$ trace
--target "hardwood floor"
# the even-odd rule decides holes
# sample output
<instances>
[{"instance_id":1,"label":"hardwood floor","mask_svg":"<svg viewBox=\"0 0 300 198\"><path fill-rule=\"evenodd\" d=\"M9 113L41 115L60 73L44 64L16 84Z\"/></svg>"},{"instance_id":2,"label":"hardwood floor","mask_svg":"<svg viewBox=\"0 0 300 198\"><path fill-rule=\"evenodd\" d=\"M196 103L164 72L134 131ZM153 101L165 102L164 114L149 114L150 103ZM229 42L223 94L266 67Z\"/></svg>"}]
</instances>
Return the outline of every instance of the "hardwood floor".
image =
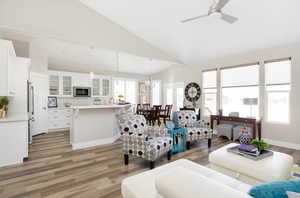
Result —
<instances>
[{"instance_id":1,"label":"hardwood floor","mask_svg":"<svg viewBox=\"0 0 300 198\"><path fill-rule=\"evenodd\" d=\"M94 198L98 197L107 198L121 198L120 185L123 178L147 170L149 165L144 160L138 159L131 159L128 167L123 165L122 150L122 146L119 141L110 145L96 147L82 150L72 151L69 139L68 132L55 132L34 137L33 142L30 148L29 160L21 165L0 168L0 198L17 197L30 197L34 198L43 197L53 198L64 197L73 197ZM203 165L208 163L208 153L230 142L221 138L214 138L212 147L209 151L205 142L195 145L187 152L177 154L173 156L172 161L181 158L186 158ZM273 146L272 149L293 155L296 163L300 163L300 151L282 148ZM168 162L165 156L162 160L157 163L158 166Z\"/></svg>"}]
</instances>

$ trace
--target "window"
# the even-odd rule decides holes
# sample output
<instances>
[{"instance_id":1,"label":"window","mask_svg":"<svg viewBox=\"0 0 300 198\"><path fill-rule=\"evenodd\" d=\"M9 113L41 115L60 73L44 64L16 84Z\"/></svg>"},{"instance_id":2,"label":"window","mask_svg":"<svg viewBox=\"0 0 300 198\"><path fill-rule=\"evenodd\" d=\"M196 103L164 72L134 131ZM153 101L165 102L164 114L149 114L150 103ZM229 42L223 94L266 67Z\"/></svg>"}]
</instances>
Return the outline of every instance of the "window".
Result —
<instances>
[{"instance_id":1,"label":"window","mask_svg":"<svg viewBox=\"0 0 300 198\"><path fill-rule=\"evenodd\" d=\"M161 81L153 81L152 84L152 105L161 105Z\"/></svg>"},{"instance_id":2,"label":"window","mask_svg":"<svg viewBox=\"0 0 300 198\"><path fill-rule=\"evenodd\" d=\"M166 104L169 104L167 105L173 104L173 88L167 88L166 100Z\"/></svg>"},{"instance_id":3,"label":"window","mask_svg":"<svg viewBox=\"0 0 300 198\"><path fill-rule=\"evenodd\" d=\"M184 98L184 91L182 87L178 87L177 89L176 87L176 109L179 110L181 109L179 108L183 108Z\"/></svg>"},{"instance_id":4,"label":"window","mask_svg":"<svg viewBox=\"0 0 300 198\"><path fill-rule=\"evenodd\" d=\"M203 102L204 112L204 116L209 116L213 114L216 114L217 108L217 71L215 70L213 71L206 71L202 73L203 83L203 94L204 98Z\"/></svg>"},{"instance_id":5,"label":"window","mask_svg":"<svg viewBox=\"0 0 300 198\"><path fill-rule=\"evenodd\" d=\"M275 122L288 123L289 121L289 105L291 84L291 60L282 60L284 61L269 62L265 62L265 74L266 94L267 106L266 104L267 112L267 121L271 122Z\"/></svg>"},{"instance_id":6,"label":"window","mask_svg":"<svg viewBox=\"0 0 300 198\"><path fill-rule=\"evenodd\" d=\"M254 117L258 118L259 116L259 65L254 63L253 65L230 68L225 68L221 70L221 77L222 105L223 115L227 116L234 112L238 112L240 117Z\"/></svg>"},{"instance_id":7,"label":"window","mask_svg":"<svg viewBox=\"0 0 300 198\"><path fill-rule=\"evenodd\" d=\"M114 79L114 87L113 85L114 93L114 97L117 98L118 98L119 95L123 95L126 102L129 102L133 104L136 104L137 92L137 82L134 80L115 79Z\"/></svg>"}]
</instances>

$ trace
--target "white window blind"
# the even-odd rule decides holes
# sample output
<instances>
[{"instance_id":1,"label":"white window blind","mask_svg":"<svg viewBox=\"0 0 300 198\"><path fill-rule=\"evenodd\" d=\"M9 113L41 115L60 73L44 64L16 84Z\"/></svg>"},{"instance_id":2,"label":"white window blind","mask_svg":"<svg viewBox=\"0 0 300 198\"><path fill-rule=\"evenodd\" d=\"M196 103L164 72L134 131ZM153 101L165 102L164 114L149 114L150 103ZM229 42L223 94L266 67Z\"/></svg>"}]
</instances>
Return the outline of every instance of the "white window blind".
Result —
<instances>
[{"instance_id":1,"label":"white window blind","mask_svg":"<svg viewBox=\"0 0 300 198\"><path fill-rule=\"evenodd\" d=\"M259 100L258 102L259 96L259 64L254 64L252 65L244 66L228 68L221 69L221 74L222 102L222 106L223 114L227 116L234 112L238 112L240 117L254 117L259 118ZM258 101L250 104L244 101Z\"/></svg>"},{"instance_id":2,"label":"white window blind","mask_svg":"<svg viewBox=\"0 0 300 198\"><path fill-rule=\"evenodd\" d=\"M217 86L217 71L215 70L211 71L209 71L203 72L203 88L216 88Z\"/></svg>"},{"instance_id":3,"label":"white window blind","mask_svg":"<svg viewBox=\"0 0 300 198\"><path fill-rule=\"evenodd\" d=\"M217 110L217 70L213 70L211 71L206 71L202 72L203 84L203 89L204 95L203 93L204 101L203 99L204 112L203 110L204 116L208 116L207 117L213 114L216 114Z\"/></svg>"},{"instance_id":4,"label":"white window blind","mask_svg":"<svg viewBox=\"0 0 300 198\"><path fill-rule=\"evenodd\" d=\"M266 89L267 111L267 121L271 122L275 122L288 123L289 121L290 104L291 74L291 60L281 60L283 61L265 62L265 79Z\"/></svg>"},{"instance_id":5,"label":"white window blind","mask_svg":"<svg viewBox=\"0 0 300 198\"><path fill-rule=\"evenodd\" d=\"M257 63L256 65L246 66L237 67L231 68L226 68L221 70L221 83L222 87L231 87L250 86L255 86L259 84L259 66Z\"/></svg>"},{"instance_id":6,"label":"white window blind","mask_svg":"<svg viewBox=\"0 0 300 198\"><path fill-rule=\"evenodd\" d=\"M287 61L274 62L266 63L265 66L265 73L266 85L276 85L289 84L291 80L291 61L289 60L285 60Z\"/></svg>"},{"instance_id":7,"label":"white window blind","mask_svg":"<svg viewBox=\"0 0 300 198\"><path fill-rule=\"evenodd\" d=\"M157 80L153 81L152 82L152 105L161 105L161 81L155 81Z\"/></svg>"}]
</instances>

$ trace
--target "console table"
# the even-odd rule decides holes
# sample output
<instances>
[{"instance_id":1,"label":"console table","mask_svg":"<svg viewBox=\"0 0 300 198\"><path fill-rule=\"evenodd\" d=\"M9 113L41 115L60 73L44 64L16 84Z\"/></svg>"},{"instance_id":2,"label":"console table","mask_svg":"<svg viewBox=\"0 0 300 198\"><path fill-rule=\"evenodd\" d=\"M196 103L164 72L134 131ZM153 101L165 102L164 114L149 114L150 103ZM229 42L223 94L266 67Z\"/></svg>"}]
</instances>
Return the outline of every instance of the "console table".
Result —
<instances>
[{"instance_id":1,"label":"console table","mask_svg":"<svg viewBox=\"0 0 300 198\"><path fill-rule=\"evenodd\" d=\"M239 123L252 125L253 131L253 138L254 140L257 136L258 133L258 137L260 141L261 139L261 122L262 121L251 118L243 118L237 117L223 116L211 115L211 129L213 129L214 121L217 121L217 125L218 123L219 125L220 121L236 122Z\"/></svg>"}]
</instances>

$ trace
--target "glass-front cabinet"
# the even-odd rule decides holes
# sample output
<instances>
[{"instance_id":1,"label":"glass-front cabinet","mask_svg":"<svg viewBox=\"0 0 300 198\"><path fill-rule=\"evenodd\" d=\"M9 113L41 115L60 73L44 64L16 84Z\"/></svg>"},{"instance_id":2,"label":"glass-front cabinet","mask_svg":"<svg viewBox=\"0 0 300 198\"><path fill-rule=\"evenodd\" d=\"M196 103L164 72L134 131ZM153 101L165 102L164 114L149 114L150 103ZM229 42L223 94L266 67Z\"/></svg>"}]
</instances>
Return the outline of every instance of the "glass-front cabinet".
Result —
<instances>
[{"instance_id":1,"label":"glass-front cabinet","mask_svg":"<svg viewBox=\"0 0 300 198\"><path fill-rule=\"evenodd\" d=\"M59 75L55 75L51 74L49 77L49 95L53 96L57 96L60 95L60 79Z\"/></svg>"},{"instance_id":2,"label":"glass-front cabinet","mask_svg":"<svg viewBox=\"0 0 300 198\"><path fill-rule=\"evenodd\" d=\"M65 96L70 96L74 95L72 93L72 76L62 76L62 95Z\"/></svg>"},{"instance_id":3,"label":"glass-front cabinet","mask_svg":"<svg viewBox=\"0 0 300 198\"><path fill-rule=\"evenodd\" d=\"M107 76L103 76L97 75L92 79L90 75L81 73L69 72L53 71L49 71L49 96L64 97L73 97L73 87L86 87L91 88L92 91L91 96L94 97L107 97L111 96L112 82L111 77Z\"/></svg>"},{"instance_id":4,"label":"glass-front cabinet","mask_svg":"<svg viewBox=\"0 0 300 198\"><path fill-rule=\"evenodd\" d=\"M111 85L111 80L108 78L103 78L102 81L102 96L110 96L111 94L110 95Z\"/></svg>"},{"instance_id":5,"label":"glass-front cabinet","mask_svg":"<svg viewBox=\"0 0 300 198\"><path fill-rule=\"evenodd\" d=\"M92 86L93 86L92 88L92 92L94 97L97 97L101 95L101 89L100 91L101 87L100 82L100 78L96 78L92 79Z\"/></svg>"}]
</instances>

